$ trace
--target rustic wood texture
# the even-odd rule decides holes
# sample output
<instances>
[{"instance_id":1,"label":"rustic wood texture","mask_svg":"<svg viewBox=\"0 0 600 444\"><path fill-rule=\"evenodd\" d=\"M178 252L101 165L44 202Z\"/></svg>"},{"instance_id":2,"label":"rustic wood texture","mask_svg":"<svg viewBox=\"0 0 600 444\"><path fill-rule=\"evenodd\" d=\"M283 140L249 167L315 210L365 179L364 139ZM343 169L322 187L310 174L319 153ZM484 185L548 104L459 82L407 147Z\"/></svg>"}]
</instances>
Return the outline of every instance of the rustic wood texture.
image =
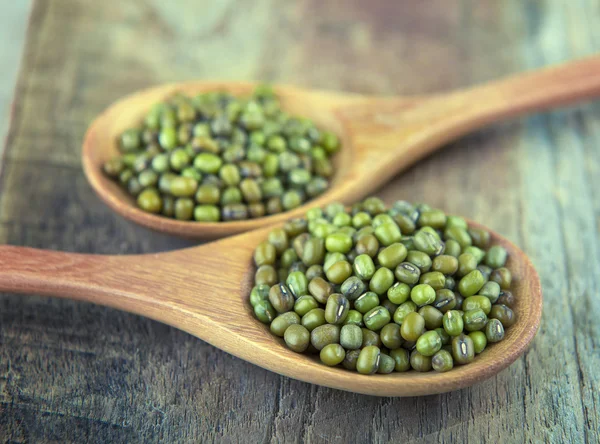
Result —
<instances>
[{"instance_id":1,"label":"rustic wood texture","mask_svg":"<svg viewBox=\"0 0 600 444\"><path fill-rule=\"evenodd\" d=\"M424 201L481 222L515 242L531 257L541 277L545 303L541 329L529 351L509 368L487 382L449 394L407 399L374 398L318 387L279 376L235 358L183 332L137 316L81 302L10 295L0 297L0 438L17 442L142 442L301 442L599 442L600 368L599 340L600 224L600 106L592 104L499 125L464 138L426 159L382 188L378 194L389 200L401 197ZM196 79L267 80L307 87L376 94L426 94L474 84L513 73L592 54L600 49L596 1L449 0L344 2L340 0L285 2L271 0L195 2L39 0L34 4L0 176L0 242L70 251L108 253L141 253L178 248L192 243L149 232L122 219L103 205L87 185L80 166L80 146L87 125L112 101L135 90L164 82Z\"/></svg>"},{"instance_id":2,"label":"rustic wood texture","mask_svg":"<svg viewBox=\"0 0 600 444\"><path fill-rule=\"evenodd\" d=\"M0 72L0 158L5 145L4 140L8 129L13 95L23 49L26 32L25 32L27 21L31 6L31 0L24 0L17 2L13 2L9 5L2 5L2 14L0 17L0 59L3 64L3 68Z\"/></svg>"},{"instance_id":3,"label":"rustic wood texture","mask_svg":"<svg viewBox=\"0 0 600 444\"><path fill-rule=\"evenodd\" d=\"M170 83L134 93L119 100L94 120L87 130L83 143L82 164L88 182L108 206L121 215L145 227L166 233L193 239L212 240L283 222L288 219L303 216L310 207L323 207L332 202L340 202L349 205L367 196L414 163L463 135L504 119L597 98L600 94L600 55L516 75L473 87L425 97L385 97L315 90L275 84L276 92L283 108L294 115L308 116L319 128L326 128L338 134L344 147L333 159L337 171L331 186L325 193L293 210L278 214L249 220L207 223L175 220L142 211L131 196L103 173L103 164L119 154L116 141L125 129L136 125L153 105L178 92L191 96L207 91L224 90L237 95L248 95L256 85L251 82L210 82L202 81Z\"/></svg>"}]
</instances>

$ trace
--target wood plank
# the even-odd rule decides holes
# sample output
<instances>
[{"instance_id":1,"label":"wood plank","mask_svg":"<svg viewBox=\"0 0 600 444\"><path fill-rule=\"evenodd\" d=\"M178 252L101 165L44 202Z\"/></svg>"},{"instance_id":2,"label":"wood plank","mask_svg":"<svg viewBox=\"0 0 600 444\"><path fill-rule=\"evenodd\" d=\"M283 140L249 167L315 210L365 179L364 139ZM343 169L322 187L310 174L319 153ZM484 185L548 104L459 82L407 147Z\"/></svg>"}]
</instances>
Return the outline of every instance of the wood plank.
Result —
<instances>
[{"instance_id":1,"label":"wood plank","mask_svg":"<svg viewBox=\"0 0 600 444\"><path fill-rule=\"evenodd\" d=\"M0 158L2 157L5 145L4 141L9 125L13 98L15 90L15 85L22 56L26 33L26 26L32 3L32 0L25 0L17 2L13 2L4 6L3 4L0 31L0 59L3 63L3 68L0 72Z\"/></svg>"},{"instance_id":2,"label":"wood plank","mask_svg":"<svg viewBox=\"0 0 600 444\"><path fill-rule=\"evenodd\" d=\"M0 439L17 441L186 442L599 442L600 404L597 296L600 278L600 149L600 106L589 105L495 126L466 137L417 164L378 192L388 200L410 197L477 220L514 240L530 255L542 278L545 300L543 325L531 349L523 358L495 378L471 388L444 395L404 399L381 399L336 391L286 379L240 361L184 333L135 316L83 303L9 295L0 296ZM53 0L35 2L0 183L0 242L59 249L108 253L153 252L190 244L152 233L114 216L92 193L79 168L79 146L88 123L113 100L139 88L166 81L199 78L254 79L368 93L390 94L440 91L484 81L515 72L590 54L600 49L600 32L594 22L598 8L593 0L521 2L517 0L430 0L422 2L355 2L307 0L288 5L269 0L247 3L231 0L198 6L148 0L138 2Z\"/></svg>"},{"instance_id":3,"label":"wood plank","mask_svg":"<svg viewBox=\"0 0 600 444\"><path fill-rule=\"evenodd\" d=\"M598 364L597 341L599 331L593 320L598 316L598 308L593 302L598 289L598 231L593 210L592 179L580 172L599 164L598 139L585 129L586 123L596 121L600 110L596 105L531 119L523 129L519 151L523 158L522 166L527 166L527 174L522 174L524 199L529 205L524 207L521 236L529 249L536 251L535 257L546 272L541 275L546 299L543 332L528 356L527 364L533 365L541 362L547 369L547 381L532 380L529 395L534 399L543 395L547 396L548 411L542 413L533 409L528 410L527 422L533 425L535 431L550 440L594 442L599 439L597 406L599 402L600 377L595 369ZM531 67L568 58L574 53L583 55L599 48L591 44L595 36L587 30L583 33L580 24L588 21L576 8L550 8L544 19L556 34L553 43L547 39L534 40L539 34L535 32L536 17L539 11L530 10L528 16L530 33L533 43L525 52L525 62ZM552 423L554 419L567 414L570 421L559 428ZM585 156L584 144L594 144L597 148ZM551 364L562 361L567 364L558 367ZM548 384L556 385L557 390L548 390ZM539 424L550 425L548 431ZM535 169L537 175L530 174Z\"/></svg>"}]
</instances>

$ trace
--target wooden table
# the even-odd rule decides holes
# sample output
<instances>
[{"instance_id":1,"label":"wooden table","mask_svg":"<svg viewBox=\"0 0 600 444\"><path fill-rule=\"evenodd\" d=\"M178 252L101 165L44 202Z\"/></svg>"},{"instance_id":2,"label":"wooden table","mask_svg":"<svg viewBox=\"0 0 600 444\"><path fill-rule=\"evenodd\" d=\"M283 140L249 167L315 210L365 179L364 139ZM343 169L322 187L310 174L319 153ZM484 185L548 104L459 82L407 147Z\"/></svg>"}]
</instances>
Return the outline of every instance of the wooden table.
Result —
<instances>
[{"instance_id":1,"label":"wooden table","mask_svg":"<svg viewBox=\"0 0 600 444\"><path fill-rule=\"evenodd\" d=\"M542 326L530 350L512 366L484 384L443 395L402 399L366 397L320 387L284 378L230 356L193 337L153 321L95 305L32 296L2 295L0 299L0 439L12 442L340 442L600 442L600 402L600 106L590 104L498 125L465 138L423 161L378 192L385 199L405 198L420 201L478 220L515 241L530 255L542 278L545 302ZM254 79L365 93L414 94L446 90L594 53L600 49L597 3L592 1L530 0L317 1L281 2L276 0L199 2L37 0L33 5L16 86L2 105L14 99L1 166L0 187L0 242L71 251L103 253L144 253L183 247L192 243L153 233L127 222L107 209L91 191L80 168L80 146L87 124L112 101L135 90L162 82L201 78ZM18 49L18 37L1 45ZM0 17L0 27L10 20L10 14Z\"/></svg>"}]
</instances>

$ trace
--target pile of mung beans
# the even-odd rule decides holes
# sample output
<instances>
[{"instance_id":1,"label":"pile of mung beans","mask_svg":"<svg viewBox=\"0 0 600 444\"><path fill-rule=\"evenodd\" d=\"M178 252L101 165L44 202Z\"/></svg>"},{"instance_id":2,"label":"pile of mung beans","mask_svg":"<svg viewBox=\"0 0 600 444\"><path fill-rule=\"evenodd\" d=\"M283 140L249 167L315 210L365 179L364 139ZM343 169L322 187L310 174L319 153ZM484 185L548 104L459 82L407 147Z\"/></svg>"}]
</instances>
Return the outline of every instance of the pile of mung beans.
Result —
<instances>
[{"instance_id":1,"label":"pile of mung beans","mask_svg":"<svg viewBox=\"0 0 600 444\"><path fill-rule=\"evenodd\" d=\"M388 208L379 198L370 197L348 209L336 202L323 209L310 209L304 218L290 220L281 228L274 229L253 253L256 270L250 303L257 318L270 326L271 332L282 338L290 349L299 353L319 353L321 362L330 366L340 365L363 374L402 372L410 370L447 372L457 365L468 364L490 344L502 341L506 329L515 323L514 298L510 290L512 275L506 267L507 251L499 245L490 246L490 235L487 231L469 226L463 218L446 214L425 204L414 205L400 200Z\"/></svg>"},{"instance_id":2,"label":"pile of mung beans","mask_svg":"<svg viewBox=\"0 0 600 444\"><path fill-rule=\"evenodd\" d=\"M328 188L333 169L330 158L339 148L339 140L333 132L319 130L309 119L291 116L281 110L278 99L270 87L261 85L246 99L222 92L210 92L191 97L178 94L152 108L139 127L127 129L119 136L118 145L121 154L105 163L103 167L105 174L117 181L134 197L142 210L181 220L193 220L208 222L240 220L274 214L293 209L322 193Z\"/></svg>"}]
</instances>

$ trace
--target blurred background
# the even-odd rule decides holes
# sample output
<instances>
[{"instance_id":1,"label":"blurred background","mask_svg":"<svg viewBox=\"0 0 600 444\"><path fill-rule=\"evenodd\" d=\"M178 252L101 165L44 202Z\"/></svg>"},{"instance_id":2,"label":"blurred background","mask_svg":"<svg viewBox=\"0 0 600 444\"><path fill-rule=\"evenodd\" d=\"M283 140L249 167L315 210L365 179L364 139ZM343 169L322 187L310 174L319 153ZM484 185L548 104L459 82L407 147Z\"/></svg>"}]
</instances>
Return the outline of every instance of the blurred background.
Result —
<instances>
[{"instance_id":1,"label":"blurred background","mask_svg":"<svg viewBox=\"0 0 600 444\"><path fill-rule=\"evenodd\" d=\"M540 274L544 292L544 314L541 328L530 350L505 372L477 386L444 395L403 399L382 399L341 392L284 378L232 357L191 336L147 319L88 304L32 296L0 295L0 438L11 442L88 441L111 442L164 441L227 442L398 442L599 442L600 373L598 292L600 288L600 107L593 103L495 125L463 138L415 165L376 193L390 202L399 198L423 202L478 221L516 242L531 258ZM595 0L429 0L413 1L271 0L159 1L0 0L0 242L70 251L104 253L143 253L188 246L194 243L147 231L117 216L101 203L86 182L80 164L81 141L88 124L113 101L136 90L161 83L193 79L256 80L378 95L412 95L446 91L597 53L600 48L600 3Z\"/></svg>"}]
</instances>

